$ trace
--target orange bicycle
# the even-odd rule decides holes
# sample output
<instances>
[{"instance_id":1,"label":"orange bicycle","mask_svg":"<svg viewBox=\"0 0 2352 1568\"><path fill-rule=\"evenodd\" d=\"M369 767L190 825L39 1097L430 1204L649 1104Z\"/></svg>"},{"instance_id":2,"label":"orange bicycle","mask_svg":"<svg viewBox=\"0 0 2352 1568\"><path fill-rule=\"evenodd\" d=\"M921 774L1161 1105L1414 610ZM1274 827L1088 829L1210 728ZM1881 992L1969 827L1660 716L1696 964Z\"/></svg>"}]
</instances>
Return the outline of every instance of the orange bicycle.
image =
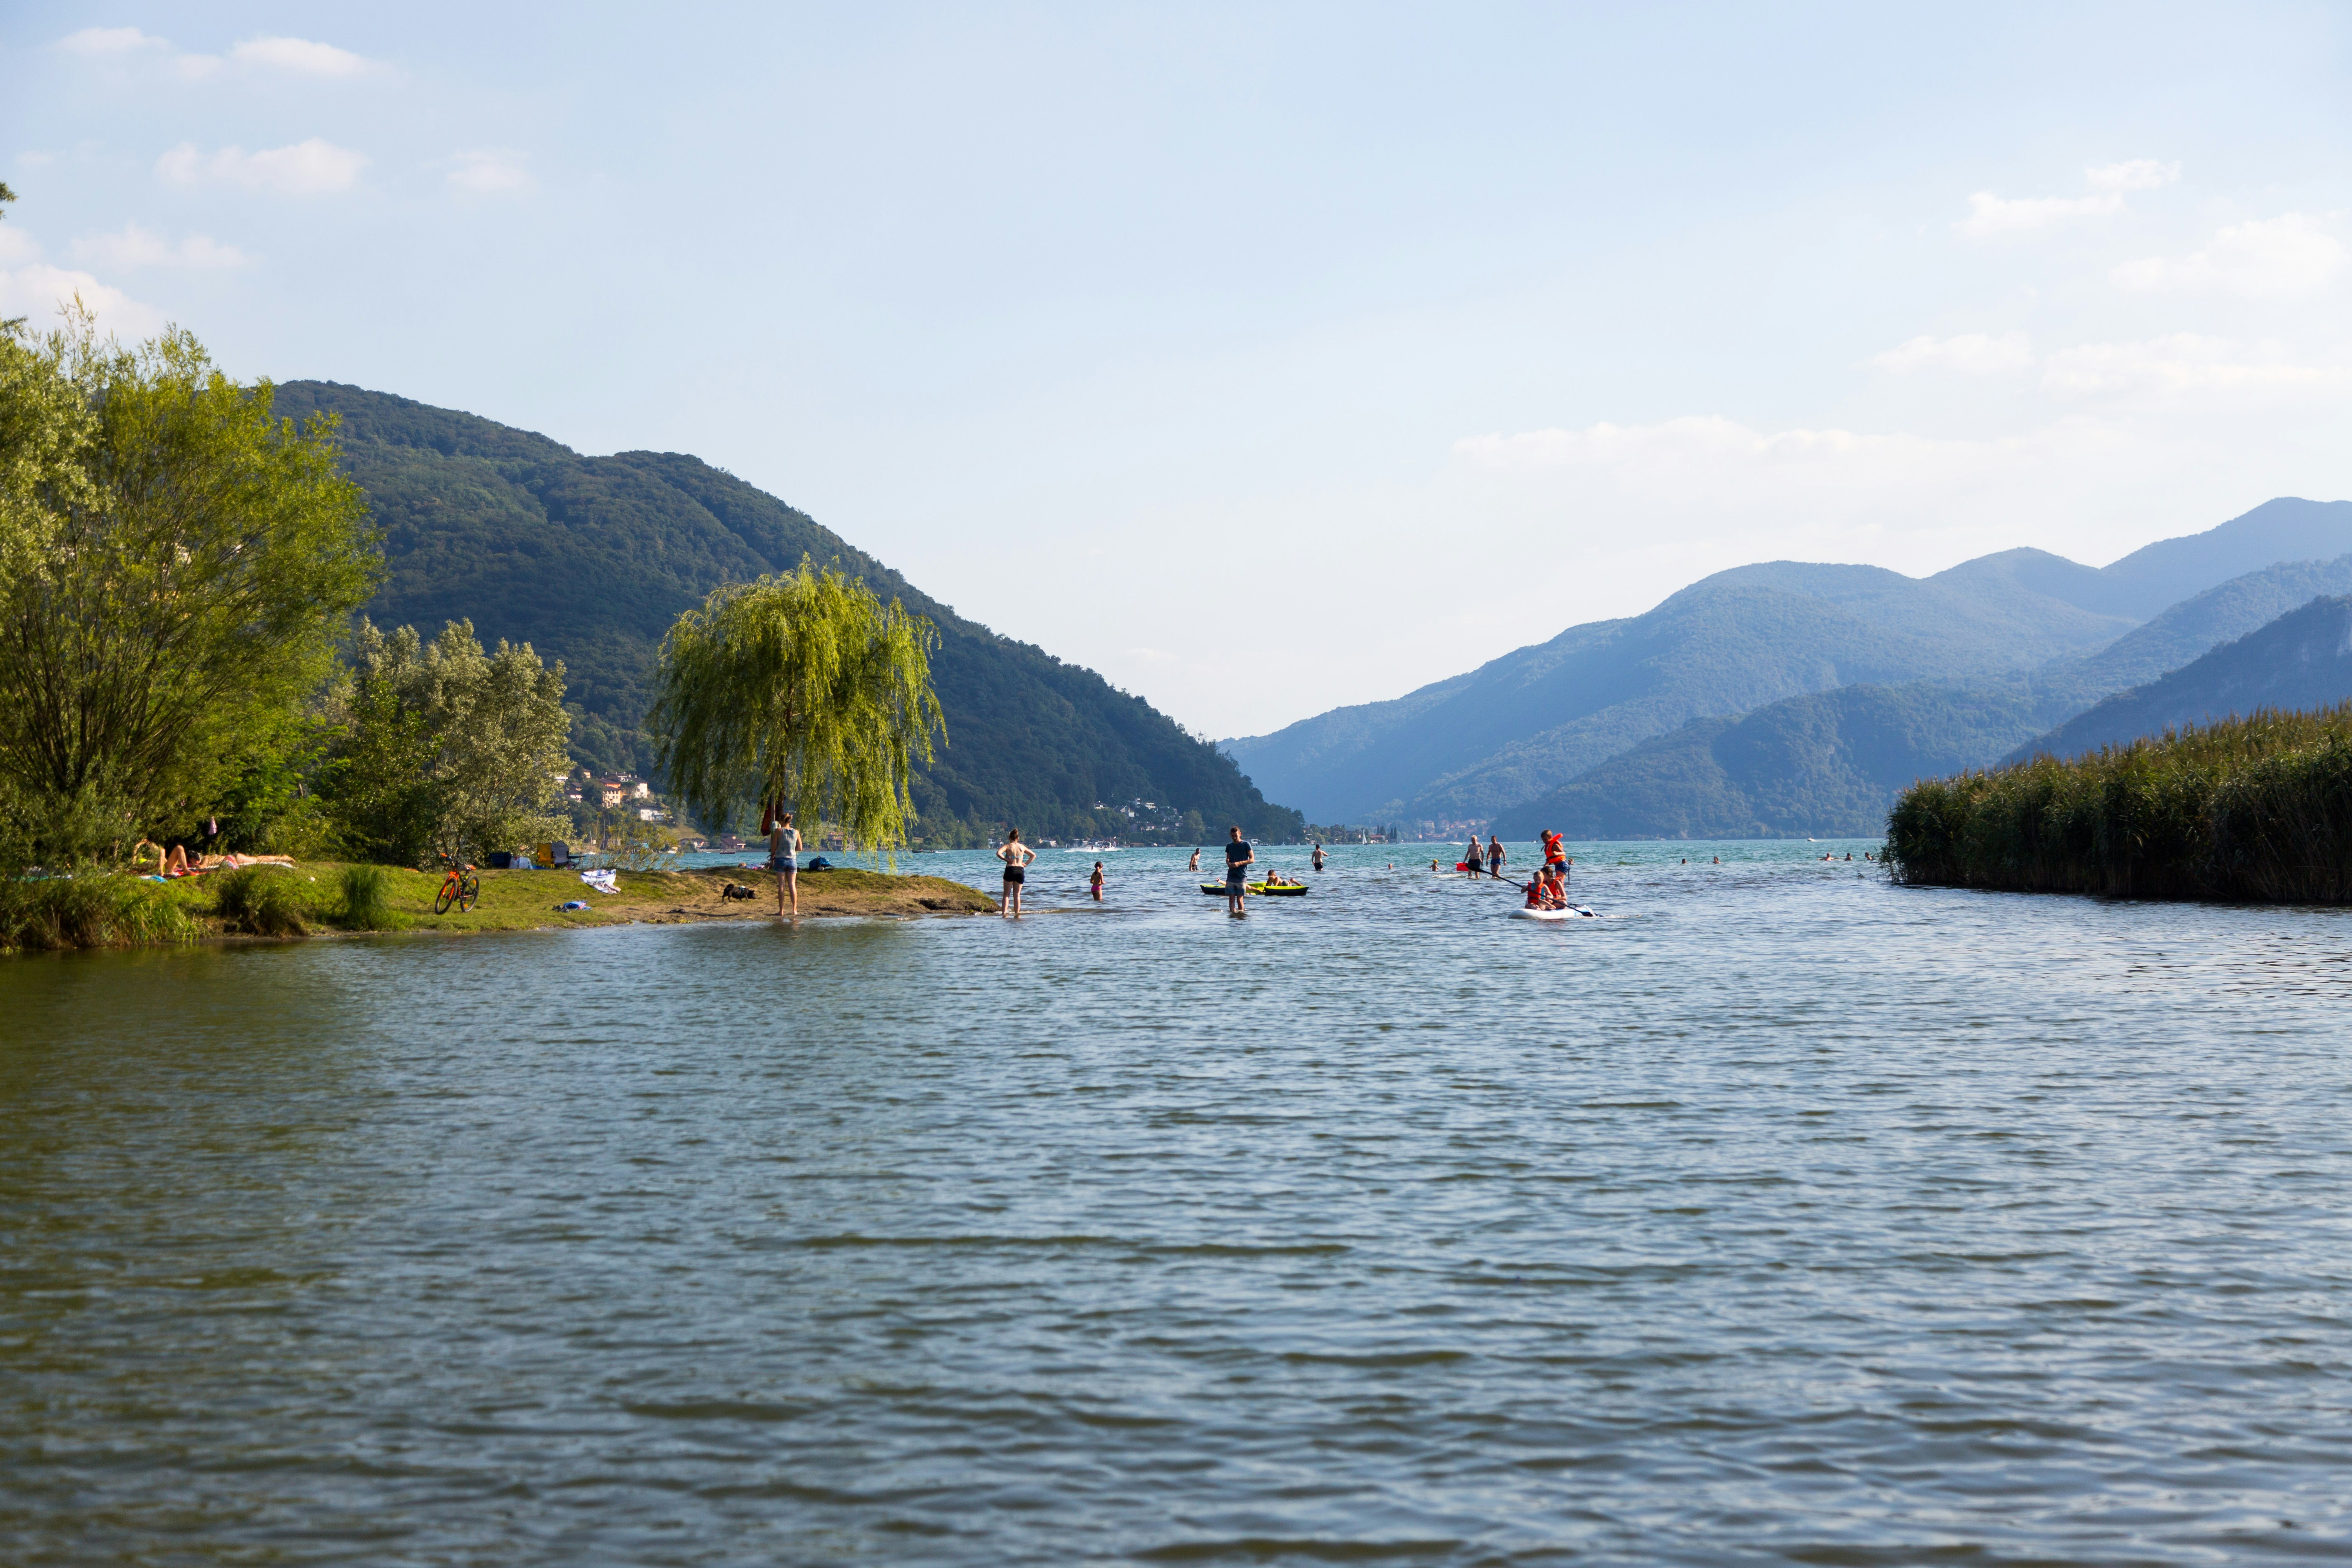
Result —
<instances>
[{"instance_id":1,"label":"orange bicycle","mask_svg":"<svg viewBox=\"0 0 2352 1568\"><path fill-rule=\"evenodd\" d=\"M478 900L479 885L475 864L463 862L445 850L440 856L445 870L444 880L435 900L436 915L446 914L453 904L461 912L469 912Z\"/></svg>"}]
</instances>

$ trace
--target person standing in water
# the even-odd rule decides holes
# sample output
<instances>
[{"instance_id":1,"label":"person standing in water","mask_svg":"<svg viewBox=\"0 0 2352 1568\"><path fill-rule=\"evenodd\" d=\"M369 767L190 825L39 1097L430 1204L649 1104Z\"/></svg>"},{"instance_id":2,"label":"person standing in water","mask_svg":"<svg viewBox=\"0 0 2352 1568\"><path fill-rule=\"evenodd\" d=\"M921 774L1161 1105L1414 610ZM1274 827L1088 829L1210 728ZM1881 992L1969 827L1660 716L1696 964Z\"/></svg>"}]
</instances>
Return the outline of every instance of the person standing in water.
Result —
<instances>
[{"instance_id":1,"label":"person standing in water","mask_svg":"<svg viewBox=\"0 0 2352 1568\"><path fill-rule=\"evenodd\" d=\"M1102 901L1105 878L1103 863L1097 859L1094 864L1090 879L1090 888L1095 901Z\"/></svg>"},{"instance_id":2,"label":"person standing in water","mask_svg":"<svg viewBox=\"0 0 2352 1568\"><path fill-rule=\"evenodd\" d=\"M996 857L1004 862L1001 913L1009 918L1020 915L1026 865L1035 858L1034 853L1021 842L1017 827L1009 828L1006 841L996 853Z\"/></svg>"},{"instance_id":3,"label":"person standing in water","mask_svg":"<svg viewBox=\"0 0 2352 1568\"><path fill-rule=\"evenodd\" d=\"M1325 857L1323 848L1318 840L1314 846L1311 860L1312 868L1319 872L1325 868Z\"/></svg>"},{"instance_id":4,"label":"person standing in water","mask_svg":"<svg viewBox=\"0 0 2352 1568\"><path fill-rule=\"evenodd\" d=\"M1254 861L1254 848L1243 838L1242 828L1236 825L1229 828L1229 842L1225 848L1226 870L1226 892L1230 915L1238 916L1245 914L1244 903L1247 868Z\"/></svg>"},{"instance_id":5,"label":"person standing in water","mask_svg":"<svg viewBox=\"0 0 2352 1568\"><path fill-rule=\"evenodd\" d=\"M1506 858L1505 849L1498 837L1490 835L1487 861L1489 876L1495 879L1504 879L1504 868Z\"/></svg>"},{"instance_id":6,"label":"person standing in water","mask_svg":"<svg viewBox=\"0 0 2352 1568\"><path fill-rule=\"evenodd\" d=\"M1483 849L1479 840L1474 833L1470 837L1464 859L1464 868L1469 878L1475 879L1484 875Z\"/></svg>"},{"instance_id":7,"label":"person standing in water","mask_svg":"<svg viewBox=\"0 0 2352 1568\"><path fill-rule=\"evenodd\" d=\"M1188 866L1188 870L1197 872L1200 868L1201 849L1197 846L1192 852Z\"/></svg>"},{"instance_id":8,"label":"person standing in water","mask_svg":"<svg viewBox=\"0 0 2352 1568\"><path fill-rule=\"evenodd\" d=\"M779 919L786 916L786 898L789 893L791 916L797 918L797 857L802 838L794 826L793 814L786 810L776 816L771 836L770 868L779 876Z\"/></svg>"}]
</instances>

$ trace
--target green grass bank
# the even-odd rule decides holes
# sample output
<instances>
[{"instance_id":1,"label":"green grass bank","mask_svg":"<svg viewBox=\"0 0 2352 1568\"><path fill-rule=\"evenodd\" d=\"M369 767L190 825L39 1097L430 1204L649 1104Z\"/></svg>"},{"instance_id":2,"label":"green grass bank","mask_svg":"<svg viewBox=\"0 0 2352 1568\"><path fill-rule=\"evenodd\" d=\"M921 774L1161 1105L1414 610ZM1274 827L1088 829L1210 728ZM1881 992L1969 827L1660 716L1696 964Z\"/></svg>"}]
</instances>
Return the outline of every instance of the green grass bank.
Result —
<instances>
[{"instance_id":1,"label":"green grass bank","mask_svg":"<svg viewBox=\"0 0 2352 1568\"><path fill-rule=\"evenodd\" d=\"M1922 782L1903 792L1889 816L1886 858L1895 880L1912 885L2095 894L2129 898L2333 904L2352 901L2352 702L2306 712L2267 711L2181 730L2063 762L2046 756L1999 770Z\"/></svg>"},{"instance_id":2,"label":"green grass bank","mask_svg":"<svg viewBox=\"0 0 2352 1568\"><path fill-rule=\"evenodd\" d=\"M0 952L385 931L468 932L776 918L775 879L736 869L619 872L616 894L593 892L571 871L482 871L480 900L471 911L436 915L432 908L441 876L394 867L306 860L292 867L260 866L162 883L117 872L0 882ZM995 902L971 888L945 879L892 875L847 868L799 878L803 915L897 917L993 911ZM753 887L759 895L749 901L722 897L729 881Z\"/></svg>"}]
</instances>

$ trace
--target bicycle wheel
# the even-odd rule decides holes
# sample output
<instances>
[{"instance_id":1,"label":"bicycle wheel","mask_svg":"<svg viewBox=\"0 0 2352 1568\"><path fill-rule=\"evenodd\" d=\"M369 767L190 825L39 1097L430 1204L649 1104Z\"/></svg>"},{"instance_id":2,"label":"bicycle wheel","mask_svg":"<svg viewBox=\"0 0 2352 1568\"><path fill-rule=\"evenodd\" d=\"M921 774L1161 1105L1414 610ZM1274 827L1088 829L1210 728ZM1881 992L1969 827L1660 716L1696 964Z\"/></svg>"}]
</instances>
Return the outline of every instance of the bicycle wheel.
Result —
<instances>
[{"instance_id":1,"label":"bicycle wheel","mask_svg":"<svg viewBox=\"0 0 2352 1568\"><path fill-rule=\"evenodd\" d=\"M479 892L478 878L470 872L464 876L458 886L457 903L460 912L469 912L478 900Z\"/></svg>"},{"instance_id":2,"label":"bicycle wheel","mask_svg":"<svg viewBox=\"0 0 2352 1568\"><path fill-rule=\"evenodd\" d=\"M434 911L436 915L446 914L457 895L457 889L455 879L445 879L435 900Z\"/></svg>"}]
</instances>

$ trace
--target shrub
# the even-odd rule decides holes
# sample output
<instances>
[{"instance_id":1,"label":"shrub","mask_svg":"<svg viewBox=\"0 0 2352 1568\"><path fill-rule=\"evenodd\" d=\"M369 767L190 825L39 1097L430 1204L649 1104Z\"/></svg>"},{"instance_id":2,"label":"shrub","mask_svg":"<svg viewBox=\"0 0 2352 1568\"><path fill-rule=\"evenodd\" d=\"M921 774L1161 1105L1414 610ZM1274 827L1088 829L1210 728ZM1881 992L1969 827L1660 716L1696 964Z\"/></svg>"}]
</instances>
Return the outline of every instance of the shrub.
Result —
<instances>
[{"instance_id":1,"label":"shrub","mask_svg":"<svg viewBox=\"0 0 2352 1568\"><path fill-rule=\"evenodd\" d=\"M379 931L392 928L398 920L389 902L390 875L383 866L358 865L345 868L341 876L342 907L340 919L344 925L354 930Z\"/></svg>"},{"instance_id":2,"label":"shrub","mask_svg":"<svg viewBox=\"0 0 2352 1568\"><path fill-rule=\"evenodd\" d=\"M0 948L49 950L193 941L202 933L196 925L159 884L121 875L90 873L82 875L0 883Z\"/></svg>"},{"instance_id":3,"label":"shrub","mask_svg":"<svg viewBox=\"0 0 2352 1568\"><path fill-rule=\"evenodd\" d=\"M298 936L307 933L306 910L299 887L282 868L245 867L230 871L215 873L215 912L233 926L253 934L274 936Z\"/></svg>"}]
</instances>

